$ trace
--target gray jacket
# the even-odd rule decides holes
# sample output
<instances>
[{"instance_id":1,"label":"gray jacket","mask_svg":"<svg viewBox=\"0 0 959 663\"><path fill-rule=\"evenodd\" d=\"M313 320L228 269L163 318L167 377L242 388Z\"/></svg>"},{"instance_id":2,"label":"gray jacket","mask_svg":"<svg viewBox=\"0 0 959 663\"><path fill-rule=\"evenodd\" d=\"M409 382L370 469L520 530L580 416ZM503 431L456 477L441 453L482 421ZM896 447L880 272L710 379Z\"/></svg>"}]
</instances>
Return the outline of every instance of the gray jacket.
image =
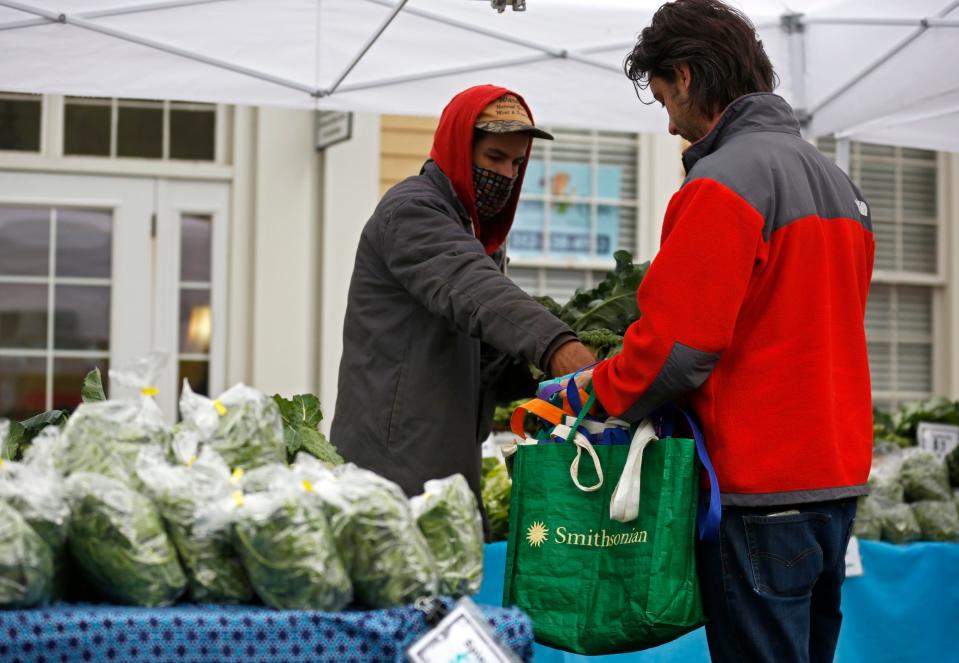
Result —
<instances>
[{"instance_id":1,"label":"gray jacket","mask_svg":"<svg viewBox=\"0 0 959 663\"><path fill-rule=\"evenodd\" d=\"M503 251L490 258L473 234L471 221L448 180L435 163L428 161L418 176L409 178L388 190L362 232L349 289L337 399L330 439L346 459L398 483L408 495L420 494L425 480L462 473L479 499L481 444L489 432L493 408L492 388L513 356L545 369L553 350L574 336L571 330L513 283L503 272Z\"/></svg>"}]
</instances>

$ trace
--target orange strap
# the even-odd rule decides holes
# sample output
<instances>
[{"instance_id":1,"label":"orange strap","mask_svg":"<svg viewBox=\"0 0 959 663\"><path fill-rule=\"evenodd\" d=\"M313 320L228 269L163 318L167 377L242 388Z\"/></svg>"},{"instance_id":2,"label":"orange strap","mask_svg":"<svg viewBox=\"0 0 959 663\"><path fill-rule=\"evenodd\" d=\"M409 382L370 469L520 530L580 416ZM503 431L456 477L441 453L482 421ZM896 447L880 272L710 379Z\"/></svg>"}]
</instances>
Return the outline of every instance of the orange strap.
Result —
<instances>
[{"instance_id":1,"label":"orange strap","mask_svg":"<svg viewBox=\"0 0 959 663\"><path fill-rule=\"evenodd\" d=\"M524 426L525 417L528 413L532 413L544 420L556 425L561 424L564 420L565 414L563 410L541 399L533 399L522 404L515 409L512 415L510 424L512 432L519 437L524 439L527 437Z\"/></svg>"}]
</instances>

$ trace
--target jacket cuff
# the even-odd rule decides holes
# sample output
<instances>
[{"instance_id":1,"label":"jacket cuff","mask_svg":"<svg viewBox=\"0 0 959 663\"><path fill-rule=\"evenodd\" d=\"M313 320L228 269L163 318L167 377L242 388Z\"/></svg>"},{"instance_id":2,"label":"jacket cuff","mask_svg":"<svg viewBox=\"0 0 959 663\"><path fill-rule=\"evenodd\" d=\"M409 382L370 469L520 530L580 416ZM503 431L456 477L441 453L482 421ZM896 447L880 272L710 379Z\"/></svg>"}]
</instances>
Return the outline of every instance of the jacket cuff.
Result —
<instances>
[{"instance_id":1,"label":"jacket cuff","mask_svg":"<svg viewBox=\"0 0 959 663\"><path fill-rule=\"evenodd\" d=\"M578 340L578 336L571 331L564 331L551 341L541 358L539 365L540 370L549 375L551 375L549 368L552 357L559 348L569 342Z\"/></svg>"}]
</instances>

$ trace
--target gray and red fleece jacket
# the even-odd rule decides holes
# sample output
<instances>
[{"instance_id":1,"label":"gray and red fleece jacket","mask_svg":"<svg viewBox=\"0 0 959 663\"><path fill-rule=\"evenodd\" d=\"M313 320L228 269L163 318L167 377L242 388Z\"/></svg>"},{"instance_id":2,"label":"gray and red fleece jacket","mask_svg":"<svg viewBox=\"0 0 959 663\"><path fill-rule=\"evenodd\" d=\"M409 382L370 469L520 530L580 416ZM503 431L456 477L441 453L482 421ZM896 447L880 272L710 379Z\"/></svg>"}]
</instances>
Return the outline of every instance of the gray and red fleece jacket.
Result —
<instances>
[{"instance_id":1,"label":"gray and red fleece jacket","mask_svg":"<svg viewBox=\"0 0 959 663\"><path fill-rule=\"evenodd\" d=\"M747 506L780 505L866 495L872 445L871 391L864 320L875 249L869 209L858 189L843 172L800 136L799 126L788 104L776 94L756 93L739 98L728 107L710 133L687 150L683 158L688 178L670 201L665 217L660 248L637 294L642 317L627 332L622 353L596 367L593 378L598 399L608 412L636 422L660 405L683 396L701 420L709 452L718 476L723 504Z\"/></svg>"}]
</instances>

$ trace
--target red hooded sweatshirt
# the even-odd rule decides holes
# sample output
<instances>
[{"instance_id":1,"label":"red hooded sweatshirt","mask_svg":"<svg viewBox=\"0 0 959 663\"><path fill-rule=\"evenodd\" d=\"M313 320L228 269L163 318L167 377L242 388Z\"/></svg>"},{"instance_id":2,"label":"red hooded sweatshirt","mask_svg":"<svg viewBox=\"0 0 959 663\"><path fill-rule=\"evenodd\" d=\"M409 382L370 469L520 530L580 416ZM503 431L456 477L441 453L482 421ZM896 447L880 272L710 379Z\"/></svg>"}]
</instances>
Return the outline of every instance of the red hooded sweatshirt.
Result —
<instances>
[{"instance_id":1,"label":"red hooded sweatshirt","mask_svg":"<svg viewBox=\"0 0 959 663\"><path fill-rule=\"evenodd\" d=\"M483 245L488 255L493 255L506 239L512 225L521 190L532 142L527 150L526 159L520 166L510 199L501 211L490 219L483 221L478 218L473 180L473 132L477 117L492 102L505 95L514 95L523 105L532 120L532 114L524 99L514 91L493 85L479 85L460 92L445 107L434 135L434 140L430 156L450 180L457 196L472 219L475 234Z\"/></svg>"}]
</instances>

